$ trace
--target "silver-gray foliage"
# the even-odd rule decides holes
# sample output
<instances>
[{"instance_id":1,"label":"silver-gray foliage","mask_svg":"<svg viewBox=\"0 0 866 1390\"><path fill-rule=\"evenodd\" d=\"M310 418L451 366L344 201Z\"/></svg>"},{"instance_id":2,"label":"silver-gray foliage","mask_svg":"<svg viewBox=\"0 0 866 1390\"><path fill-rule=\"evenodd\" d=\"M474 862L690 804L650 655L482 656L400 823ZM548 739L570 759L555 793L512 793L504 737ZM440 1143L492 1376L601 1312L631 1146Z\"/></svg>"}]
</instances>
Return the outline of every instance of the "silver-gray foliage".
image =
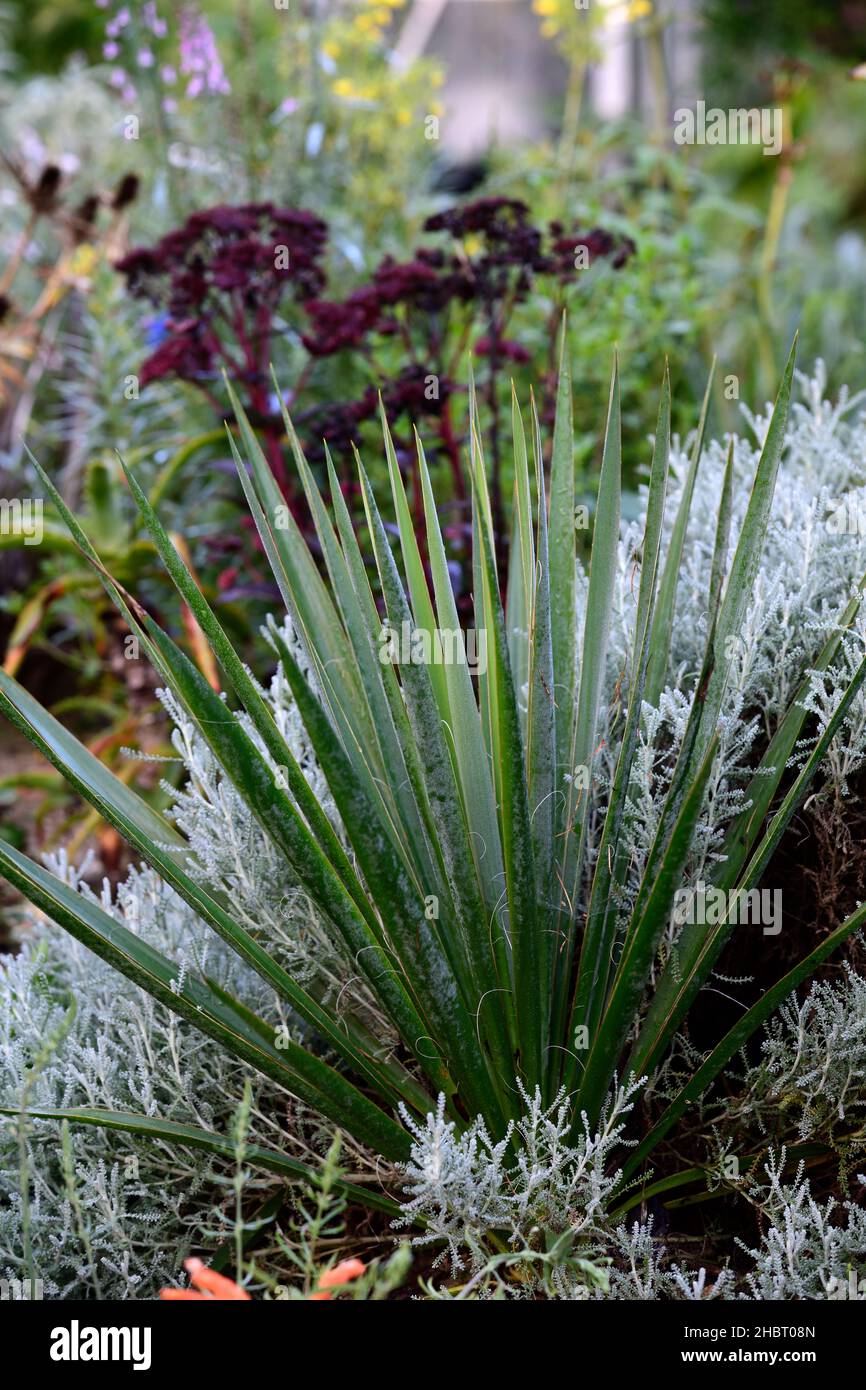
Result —
<instances>
[{"instance_id":1,"label":"silver-gray foliage","mask_svg":"<svg viewBox=\"0 0 866 1390\"><path fill-rule=\"evenodd\" d=\"M444 1095L423 1126L413 1121L407 1110L401 1114L415 1141L403 1175L407 1195L404 1221L421 1216L426 1228L414 1243L445 1242L455 1268L462 1268L466 1251L476 1269L484 1260L485 1243L493 1231L506 1233L513 1247L531 1244L534 1231L557 1236L567 1231L590 1252L602 1229L605 1206L622 1177L610 1164L611 1155L623 1144L624 1119L631 1108L630 1099L639 1087L619 1087L603 1114L599 1131L592 1134L583 1116L583 1132L575 1142L568 1142L572 1114L563 1091L546 1107L538 1089L531 1096L524 1091L525 1114L495 1143L479 1117L460 1135L453 1121L446 1119Z\"/></svg>"},{"instance_id":2,"label":"silver-gray foliage","mask_svg":"<svg viewBox=\"0 0 866 1390\"><path fill-rule=\"evenodd\" d=\"M815 981L801 1001L792 996L767 1027L760 1062L747 1070L744 1090L736 1105L736 1113L757 1116L761 1121L786 1119L800 1139L843 1137L861 1128L866 1104L866 981L846 963L844 976L839 982Z\"/></svg>"},{"instance_id":3,"label":"silver-gray foliage","mask_svg":"<svg viewBox=\"0 0 866 1390\"><path fill-rule=\"evenodd\" d=\"M782 1178L785 1158L784 1150L777 1156L772 1155L766 1167L767 1183L754 1185L751 1195L770 1219L760 1247L747 1249L756 1266L747 1277L747 1296L757 1300L818 1300L840 1297L839 1289L847 1289L853 1272L855 1289L866 1274L866 1210L850 1202L841 1207L831 1198L822 1204L814 1200L801 1163L792 1181L785 1183Z\"/></svg>"},{"instance_id":4,"label":"silver-gray foliage","mask_svg":"<svg viewBox=\"0 0 866 1390\"><path fill-rule=\"evenodd\" d=\"M60 930L34 924L18 955L0 965L0 1105L19 1107L26 1092L29 1107L98 1106L162 1116L225 1132L243 1094L244 1068ZM34 1120L27 1124L27 1167L34 1277L42 1278L46 1297L150 1298L172 1278L192 1246L213 1245L214 1233L231 1223L213 1208L220 1195L209 1159L201 1155L102 1129L78 1126L71 1130L73 1181L63 1160L60 1123ZM133 871L112 905L106 891L101 903L148 941L185 962L184 969L210 975L264 1012L273 1008L257 980L151 871ZM21 1278L24 1242L17 1125L4 1121L0 1135L0 1278ZM254 1073L252 1136L262 1142L279 1143L282 1124L291 1127L292 1099ZM43 1043L53 1032L58 1039L34 1079L27 1076ZM72 998L78 1005L70 1026L60 1026ZM76 872L61 863L54 867L76 884Z\"/></svg>"}]
</instances>

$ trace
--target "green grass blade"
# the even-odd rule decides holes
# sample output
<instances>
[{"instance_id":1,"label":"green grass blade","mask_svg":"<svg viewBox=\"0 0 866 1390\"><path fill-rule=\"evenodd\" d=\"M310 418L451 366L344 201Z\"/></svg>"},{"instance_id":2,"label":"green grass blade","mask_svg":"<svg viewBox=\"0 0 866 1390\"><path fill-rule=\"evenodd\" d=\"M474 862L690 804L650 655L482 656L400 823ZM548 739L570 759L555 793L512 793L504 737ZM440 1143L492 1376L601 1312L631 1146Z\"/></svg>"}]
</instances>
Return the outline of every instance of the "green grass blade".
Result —
<instances>
[{"instance_id":1,"label":"green grass blade","mask_svg":"<svg viewBox=\"0 0 866 1390\"><path fill-rule=\"evenodd\" d=\"M463 820L463 833L468 839L471 858L482 901L483 928L487 936L487 923L493 921L502 890L503 869L492 777L482 738L480 717L468 664L462 661L445 663L444 672L447 706L442 716L442 728L451 760L455 789ZM434 620L442 631L459 635L461 628L424 450L419 439L417 443L428 553L436 607ZM501 985L509 980L507 957L500 949L497 957ZM424 748L426 740L418 729L419 746ZM443 798L454 794L443 787ZM455 828L452 838L456 845L458 834ZM495 939L501 946L501 936L497 934Z\"/></svg>"},{"instance_id":2,"label":"green grass blade","mask_svg":"<svg viewBox=\"0 0 866 1390\"><path fill-rule=\"evenodd\" d=\"M209 1153L232 1164L236 1162L236 1147L233 1139L194 1125L133 1113L84 1106L78 1107L29 1109L26 1113L28 1119L59 1121L128 1133L140 1138L153 1140L174 1147L183 1147ZM313 1168L288 1156L256 1144L245 1144L244 1161L254 1167L270 1172L292 1184L316 1185L319 1173ZM350 1201L393 1217L400 1216L401 1207L375 1189L337 1179L333 1187ZM18 1109L0 1107L0 1114L15 1118L21 1113Z\"/></svg>"},{"instance_id":3,"label":"green grass blade","mask_svg":"<svg viewBox=\"0 0 866 1390\"><path fill-rule=\"evenodd\" d=\"M554 683L550 582L550 555L540 426L533 398L532 405L533 447L538 505L534 573L529 592L529 661L526 728L526 762L530 812L538 885L539 912L548 920L547 930L553 944L560 891L555 880L555 839L557 803L556 768L556 711L553 695Z\"/></svg>"},{"instance_id":4,"label":"green grass blade","mask_svg":"<svg viewBox=\"0 0 866 1390\"><path fill-rule=\"evenodd\" d=\"M515 1015L520 1048L520 1064L526 1086L542 1085L548 1036L550 996L550 933L540 924L529 802L519 716L509 660L505 619L500 600L491 524L483 504L486 487L479 450L474 453L473 484L474 534L478 543L482 586L475 600L483 616L482 627L487 634L488 663L480 681L487 693L487 706L503 858L509 934L512 946Z\"/></svg>"},{"instance_id":5,"label":"green grass blade","mask_svg":"<svg viewBox=\"0 0 866 1390\"><path fill-rule=\"evenodd\" d=\"M376 750L361 750L368 758L371 776L366 792L381 802L383 823L419 882L431 891L442 891L441 869L431 844L429 815L425 815L415 795L418 784L411 776L403 744L398 735L383 679L390 666L382 663L376 645L377 628L371 631L369 610L365 610L315 481L298 444L296 459L337 603L360 674L362 696L366 706L364 725L371 724L376 731ZM353 722L354 711L347 710L347 718ZM334 477L335 496L340 492ZM328 466L334 471L328 455Z\"/></svg>"},{"instance_id":6,"label":"green grass blade","mask_svg":"<svg viewBox=\"0 0 866 1390\"><path fill-rule=\"evenodd\" d=\"M515 389L512 381L512 432L515 475L513 521L510 550L506 608L509 658L519 702L523 737L527 737L527 706L521 693L529 688L530 634L535 582L535 554L530 483L526 438Z\"/></svg>"},{"instance_id":7,"label":"green grass blade","mask_svg":"<svg viewBox=\"0 0 866 1390\"><path fill-rule=\"evenodd\" d=\"M433 650L436 654L439 642L434 611L420 550L392 437L381 399L379 405L381 423L404 569L416 631L427 633ZM429 667L430 680L442 717L447 718L449 710L444 667L441 659L433 661Z\"/></svg>"},{"instance_id":8,"label":"green grass blade","mask_svg":"<svg viewBox=\"0 0 866 1390\"><path fill-rule=\"evenodd\" d=\"M715 733L735 650L732 640L742 625L757 569L769 518L784 438L796 350L795 338L753 482L752 491L723 596L720 591L720 578L728 548L732 458L729 454L712 564L708 639L685 734L635 908L634 919L638 918L649 883L653 882L656 869L695 766L702 759Z\"/></svg>"},{"instance_id":9,"label":"green grass blade","mask_svg":"<svg viewBox=\"0 0 866 1390\"><path fill-rule=\"evenodd\" d=\"M615 361L612 379L592 546L578 692L569 771L579 766L588 768L591 778L595 754L599 714L602 697L615 581L620 524L621 478L621 424L618 367ZM569 808L577 827L573 837L581 839L587 798L578 802L576 797Z\"/></svg>"},{"instance_id":10,"label":"green grass blade","mask_svg":"<svg viewBox=\"0 0 866 1390\"><path fill-rule=\"evenodd\" d=\"M464 828L451 819L460 804L450 772L452 768L442 719L433 690L428 665L409 662L401 667L403 689L417 745L425 760L425 775L435 813L441 809L443 829L454 856L460 856L460 838ZM369 481L358 458L359 474L367 519L387 614L393 626L399 629L405 621L412 625L413 619ZM478 1015L480 1031L486 1035L488 1024L493 1028L492 1045L497 1052L502 1045L495 1013L497 1002L501 1002L501 975L494 994L482 982L482 977L474 973L477 967L484 974L490 967L476 961L477 941L466 939L467 971L459 976L465 999L468 986L474 984L477 994L469 1006ZM500 1089L503 1084L503 1073L490 1072L486 1055L477 1059L484 1065L485 1083ZM471 870L467 867L464 889L471 894ZM465 672L465 667L446 667L447 672ZM494 935L493 951L497 950L495 923L489 929ZM452 807L446 807L450 796Z\"/></svg>"},{"instance_id":11,"label":"green grass blade","mask_svg":"<svg viewBox=\"0 0 866 1390\"><path fill-rule=\"evenodd\" d=\"M255 969L345 1056L348 1051L355 1066L391 1094L392 1084L364 1050L350 1045L345 1024L336 1029L334 1021L286 975L221 906L181 870L176 856L186 854L186 845L173 827L108 770L10 678L0 672L0 708L78 790L204 918ZM308 809L315 808L314 826L338 867L353 899L351 907L333 880L334 870L284 794L277 793L284 814L281 828L294 823L302 861L292 860L302 879L312 870L312 883L327 890L321 902L337 926L353 959L358 950L370 951L370 925L378 925L368 900L328 822L326 831L318 823L323 816L299 769L295 788ZM86 557L95 566L108 592L140 638L167 685L176 690L207 743L218 725L231 725L233 718L182 652L142 614L144 627L122 593L105 573L91 544L35 459L31 459ZM133 487L160 542L160 548L176 579L186 576L182 589L215 637L221 631L139 489ZM267 744L271 717L225 638L220 653L248 697ZM200 710L184 696L184 682L176 679L179 669L192 678L185 691L197 689L216 718L199 718ZM236 724L242 742L268 780L277 785L250 742ZM278 734L273 751L281 754L284 774L294 766L291 755ZM419 1090L406 1075L404 1097L418 1108ZM272 838L275 821L267 815L259 819ZM388 990L398 1003L407 1006L402 990ZM388 969L379 970L378 979L386 988ZM416 1014L413 1021L416 1036L421 1029ZM367 919L363 926L358 920L358 911ZM285 833L279 847L287 849Z\"/></svg>"},{"instance_id":12,"label":"green grass blade","mask_svg":"<svg viewBox=\"0 0 866 1390\"><path fill-rule=\"evenodd\" d=\"M669 372L666 365L662 387L651 467L641 562L641 572L631 670L629 676L628 710L610 798L605 817L589 901L572 1016L565 1046L579 1024L587 1027L589 1037L595 1034L606 996L610 962L613 958L618 909L617 890L625 867L621 861L620 840L632 763L639 733L646 675L651 652L652 624L657 583L669 461L671 405Z\"/></svg>"},{"instance_id":13,"label":"green grass blade","mask_svg":"<svg viewBox=\"0 0 866 1390\"><path fill-rule=\"evenodd\" d=\"M702 1096L728 1063L740 1050L756 1030L766 1021L803 981L811 977L825 959L866 923L866 905L861 905L806 957L795 966L775 985L766 991L715 1047L666 1110L624 1166L624 1181L632 1176L680 1117Z\"/></svg>"},{"instance_id":14,"label":"green grass blade","mask_svg":"<svg viewBox=\"0 0 866 1390\"><path fill-rule=\"evenodd\" d=\"M559 951L554 1003L553 1037L561 1038L569 1010L577 927L576 908L582 873L589 791L595 768L600 708L603 694L611 616L616 579L620 526L621 490L621 421L618 365L615 358L612 375L592 545L576 707L569 751L569 778L561 871L564 896L564 943ZM551 585L556 580L551 568Z\"/></svg>"},{"instance_id":15,"label":"green grass blade","mask_svg":"<svg viewBox=\"0 0 866 1390\"><path fill-rule=\"evenodd\" d=\"M238 422L241 438L252 472L250 477L230 432L228 440L244 493L258 529L275 578L329 710L333 725L338 729L361 779L370 777L365 752L376 747L375 729L367 718L358 674L344 628L307 544L274 479L263 452L230 383L226 385ZM344 711L352 711L355 723L350 725Z\"/></svg>"},{"instance_id":16,"label":"green grass blade","mask_svg":"<svg viewBox=\"0 0 866 1390\"><path fill-rule=\"evenodd\" d=\"M732 455L729 451L711 572L709 633L704 661L677 764L633 912L632 922L639 920L681 802L691 779L694 763L703 758L715 731L733 658L728 646L743 621L760 556L772 502L784 438L796 347L795 338L756 471L752 491L723 597L721 593L721 576L727 551L731 495ZM670 1034L672 1016L682 1017L683 989L694 995L704 977L697 956L707 961L705 933L700 941L686 928L681 940L691 967L683 980L681 959L676 959L676 979L671 971L656 993L649 1009L654 1016L655 1037L650 1047L638 1046L629 1064L643 1073L648 1060ZM647 1036L647 1020L642 1031Z\"/></svg>"},{"instance_id":17,"label":"green grass blade","mask_svg":"<svg viewBox=\"0 0 866 1390\"><path fill-rule=\"evenodd\" d=\"M11 678L0 672L0 710L96 809L225 942L345 1059L385 1094L395 1098L394 1080L364 1039L353 1038L352 1022L344 1017L337 1022L306 990L302 989L232 916L229 904L215 896L183 870L189 849L169 821L165 821L85 748ZM423 1094L407 1073L401 1074L398 1095L417 1108L423 1101Z\"/></svg>"},{"instance_id":18,"label":"green grass blade","mask_svg":"<svg viewBox=\"0 0 866 1390\"><path fill-rule=\"evenodd\" d=\"M426 778L435 796L436 816L465 944L479 1000L483 1000L482 1022L493 1009L491 1040L498 1076L507 1076L516 1042L509 958L503 934L495 927L502 882L501 854L496 809L480 736L480 721L467 662L462 659L445 664L445 672L450 714L449 722L429 736L436 715L431 698L424 699L422 676L417 697L413 696L407 681L407 696L416 710L415 739L427 757ZM460 625L423 447L418 439L417 444L429 559L439 628L458 636Z\"/></svg>"},{"instance_id":19,"label":"green grass blade","mask_svg":"<svg viewBox=\"0 0 866 1390\"><path fill-rule=\"evenodd\" d=\"M729 557L730 537L732 513L734 444L732 439L728 451L723 479L709 585L708 604L709 623L711 627L715 625L720 611L724 580Z\"/></svg>"},{"instance_id":20,"label":"green grass blade","mask_svg":"<svg viewBox=\"0 0 866 1390\"><path fill-rule=\"evenodd\" d=\"M267 1044L260 1029L249 1028L240 1014L195 977L187 976L181 981L181 968L86 898L0 840L0 868L8 881L59 925L146 992L239 1058L280 1084L337 1123L344 1123L364 1142L392 1158L401 1158L407 1151L407 1136L389 1116L380 1110L338 1072L285 1037Z\"/></svg>"},{"instance_id":21,"label":"green grass blade","mask_svg":"<svg viewBox=\"0 0 866 1390\"><path fill-rule=\"evenodd\" d=\"M656 707L665 682L675 613L676 596L686 532L705 435L717 359L713 358L705 392L685 483L670 539L660 582L656 610L656 627L645 687L645 699Z\"/></svg>"},{"instance_id":22,"label":"green grass blade","mask_svg":"<svg viewBox=\"0 0 866 1390\"><path fill-rule=\"evenodd\" d=\"M557 777L559 782L570 769L575 701L575 671L577 640L576 589L575 469L571 379L568 355L567 325L564 317L561 330L557 399L550 476L549 549L549 580L551 611L551 634L554 674L554 699L556 710Z\"/></svg>"},{"instance_id":23,"label":"green grass blade","mask_svg":"<svg viewBox=\"0 0 866 1390\"><path fill-rule=\"evenodd\" d=\"M621 956L613 986L600 1025L592 1038L576 1111L588 1114L590 1126L595 1124L615 1073L619 1057L651 972L661 936L668 922L675 892L681 880L717 747L717 738L713 738L701 766L684 799L672 833L640 915ZM625 1076L634 1069L628 1066Z\"/></svg>"}]
</instances>

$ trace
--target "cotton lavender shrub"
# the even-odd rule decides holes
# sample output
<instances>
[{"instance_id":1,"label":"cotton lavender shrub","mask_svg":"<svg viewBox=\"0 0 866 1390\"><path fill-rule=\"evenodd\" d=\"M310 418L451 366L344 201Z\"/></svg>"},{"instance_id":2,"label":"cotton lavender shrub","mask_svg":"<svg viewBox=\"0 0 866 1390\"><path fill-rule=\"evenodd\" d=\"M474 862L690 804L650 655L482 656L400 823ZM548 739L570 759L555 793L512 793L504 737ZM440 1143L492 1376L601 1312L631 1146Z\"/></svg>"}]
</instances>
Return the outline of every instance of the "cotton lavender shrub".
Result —
<instances>
[{"instance_id":1,"label":"cotton lavender shrub","mask_svg":"<svg viewBox=\"0 0 866 1390\"><path fill-rule=\"evenodd\" d=\"M403 1119L414 1138L410 1160L403 1172L407 1196L402 1220L409 1225L416 1216L424 1217L426 1231L415 1240L420 1244L445 1243L439 1259L449 1252L453 1268L461 1270L465 1251L470 1251L476 1268L484 1263L485 1242L496 1232L507 1232L512 1246L526 1246L533 1230L569 1235L584 1246L590 1233L597 1238L604 1227L603 1218L622 1173L608 1171L610 1157L623 1142L624 1120L635 1085L628 1090L619 1086L597 1134L590 1134L586 1125L576 1142L570 1142L571 1118L563 1092L547 1107L538 1088L532 1097L523 1092L524 1115L495 1143L480 1116L459 1135L454 1122L446 1119L444 1097L421 1126L406 1112Z\"/></svg>"},{"instance_id":2,"label":"cotton lavender shrub","mask_svg":"<svg viewBox=\"0 0 866 1390\"><path fill-rule=\"evenodd\" d=\"M743 1297L759 1300L809 1300L854 1298L859 1301L866 1297L866 1209L847 1201L842 1209L831 1197L821 1204L813 1198L802 1162L789 1182L783 1180L785 1152L771 1154L765 1170L765 1181L754 1183L750 1194L769 1218L760 1246L752 1249L743 1246L755 1267L746 1275ZM857 1181L861 1187L866 1181L862 1174Z\"/></svg>"},{"instance_id":3,"label":"cotton lavender shrub","mask_svg":"<svg viewBox=\"0 0 866 1390\"><path fill-rule=\"evenodd\" d=\"M725 1102L722 1122L727 1135L748 1129L777 1143L792 1141L820 1141L844 1154L847 1145L856 1156L866 1103L866 981L845 961L843 977L836 981L817 981L800 997L793 995L767 1024L758 1059L730 1072L732 1093Z\"/></svg>"},{"instance_id":4,"label":"cotton lavender shrub","mask_svg":"<svg viewBox=\"0 0 866 1390\"><path fill-rule=\"evenodd\" d=\"M780 838L804 803L843 805L863 750L864 627L858 603L866 556L861 528L831 524L841 499L860 498L866 430L858 397L826 404L819 374L792 409L793 351L774 407L746 419L754 439L704 440L710 386L694 438L670 441L670 385L665 372L641 521L621 524L619 370L613 372L589 566L578 563L569 363L565 330L549 468L537 414L512 405L514 500L508 575L501 575L474 387L469 388L477 662L469 672L424 446L417 441L418 510L411 507L384 411L383 436L395 523L388 527L361 461L357 475L374 567L368 567L330 460L325 501L286 413L284 423L318 542L315 557L278 489L256 436L229 385L239 433L228 444L287 611L268 627L278 672L266 690L242 664L137 481L126 475L160 555L221 665L227 693L221 697L133 598L113 581L37 461L38 476L159 675L188 779L165 814L123 784L10 678L0 674L0 707L121 835L196 922L196 943L213 939L256 980L213 978L202 947L141 937L102 902L0 842L0 864L12 884L85 947L206 1040L202 1047L254 1072L294 1107L262 1102L267 1131L245 1161L290 1182L309 1182L309 1165L296 1155L299 1115L342 1130L362 1173L347 1192L468 1268L468 1296L694 1299L735 1294L734 1274L680 1268L637 1206L682 1119L713 1097L715 1083L750 1040L866 919L861 906L798 952L787 940L778 977L701 1056L687 1039L689 1012L715 984L743 902L770 880ZM181 1130L163 1093L132 1097L26 1094L2 1112L33 1128L67 1122L73 1135L107 1126L163 1153L187 1146L224 1156L226 1139L203 1105ZM705 901L711 891L724 907L702 921L674 911L680 894ZM692 1063L681 1077L669 1063L688 1046ZM408 657L391 642L404 629L413 634ZM668 1191L689 1176L665 1173Z\"/></svg>"},{"instance_id":5,"label":"cotton lavender shrub","mask_svg":"<svg viewBox=\"0 0 866 1390\"><path fill-rule=\"evenodd\" d=\"M4 1106L19 1108L25 1095L34 1106L94 1105L195 1120L222 1131L238 1101L239 1071L226 1054L212 1057L202 1037L139 990L118 988L117 973L70 937L58 937L34 921L18 956L6 960L0 974L0 1097ZM33 1267L47 1298L84 1297L123 1298L154 1297L213 1221L216 1185L210 1180L213 1160L187 1151L138 1146L130 1136L97 1129L69 1131L65 1155L61 1120L25 1127L29 1212L22 1207L18 1121L4 1127L0 1150L0 1276L11 1280L29 1277L22 1258L24 1228L29 1227ZM148 870L133 872L107 910L145 940L195 958L224 983L265 1005L243 967L217 940L196 941L196 922L184 904ZM72 867L58 861L56 871L83 895L93 896ZM35 1050L52 1035L56 1039L33 1077ZM70 1027L61 1028L69 999L78 1001ZM268 1108L279 1108L279 1097L271 1095Z\"/></svg>"}]
</instances>

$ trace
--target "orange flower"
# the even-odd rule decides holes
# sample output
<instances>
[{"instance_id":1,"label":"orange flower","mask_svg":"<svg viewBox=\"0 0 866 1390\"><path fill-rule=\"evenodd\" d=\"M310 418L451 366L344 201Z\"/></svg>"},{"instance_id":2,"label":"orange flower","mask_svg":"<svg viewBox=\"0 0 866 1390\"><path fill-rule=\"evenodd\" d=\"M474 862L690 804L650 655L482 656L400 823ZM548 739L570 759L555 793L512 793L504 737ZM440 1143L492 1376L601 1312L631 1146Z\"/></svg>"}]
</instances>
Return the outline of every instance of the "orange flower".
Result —
<instances>
[{"instance_id":1,"label":"orange flower","mask_svg":"<svg viewBox=\"0 0 866 1390\"><path fill-rule=\"evenodd\" d=\"M164 1300L181 1301L225 1301L250 1300L250 1295L235 1282L208 1268L198 1257L185 1260L184 1265L189 1274L194 1289L185 1289L168 1288L160 1291L160 1298ZM203 1291L197 1293L195 1289Z\"/></svg>"},{"instance_id":2,"label":"orange flower","mask_svg":"<svg viewBox=\"0 0 866 1390\"><path fill-rule=\"evenodd\" d=\"M331 1269L324 1271L319 1280L319 1290L310 1296L310 1301L331 1301L331 1296L330 1292L323 1291L346 1284L363 1274L365 1270L365 1266L363 1262L355 1257L343 1261Z\"/></svg>"}]
</instances>

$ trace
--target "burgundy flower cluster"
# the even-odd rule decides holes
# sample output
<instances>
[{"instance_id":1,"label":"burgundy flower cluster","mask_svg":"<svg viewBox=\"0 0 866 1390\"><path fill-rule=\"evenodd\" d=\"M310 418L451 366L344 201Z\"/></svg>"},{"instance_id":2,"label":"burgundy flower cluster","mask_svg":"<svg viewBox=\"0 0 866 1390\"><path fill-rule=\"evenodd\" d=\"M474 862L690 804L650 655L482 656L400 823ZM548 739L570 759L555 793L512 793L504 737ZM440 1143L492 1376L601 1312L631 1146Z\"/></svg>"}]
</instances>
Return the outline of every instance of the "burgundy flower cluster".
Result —
<instances>
[{"instance_id":1,"label":"burgundy flower cluster","mask_svg":"<svg viewBox=\"0 0 866 1390\"><path fill-rule=\"evenodd\" d=\"M625 237L618 239L605 229L595 228L587 233L565 233L561 223L553 222L550 227L552 242L551 249L554 271L562 279L572 279L579 273L576 252L584 250L590 263L600 257L610 258L612 267L618 271L636 250L635 244L631 238Z\"/></svg>"},{"instance_id":2,"label":"burgundy flower cluster","mask_svg":"<svg viewBox=\"0 0 866 1390\"><path fill-rule=\"evenodd\" d=\"M455 408L467 348L479 358L478 399L487 416L491 496L498 544L505 545L500 478L501 412L505 410L511 369L531 359L511 318L541 279L550 320L539 340L550 347L549 361L535 365L540 386L555 378L554 348L560 316L581 267L601 257L618 270L636 248L600 227L578 233L555 223L545 230L533 224L525 203L509 198L485 198L436 214L423 225L430 240L404 261L385 258L365 283L340 300L327 298L323 264L328 235L326 223L309 212L265 203L215 207L198 213L151 248L137 248L118 264L132 294L152 304L151 353L138 372L142 384L172 375L195 384L223 416L219 374L225 368L258 432L275 478L302 529L311 529L303 494L288 467L282 419L269 377L278 335L289 333L307 349L307 362L291 387L293 419L311 463L321 462L327 444L343 476L347 500L355 494L350 450L378 411L380 393L415 508L421 506L418 464L411 425L426 426L427 457L444 461L453 478L453 516L448 532L456 575L468 528L468 497L461 452L465 412ZM334 384L356 376L353 363L327 364L346 351L355 354L368 383L357 396ZM238 565L226 567L221 582L230 594Z\"/></svg>"},{"instance_id":3,"label":"burgundy flower cluster","mask_svg":"<svg viewBox=\"0 0 866 1390\"><path fill-rule=\"evenodd\" d=\"M306 306L312 323L303 340L313 356L326 356L345 347L359 348L371 333L388 334L397 330L394 311L399 306L422 315L442 315L453 303L491 305L510 289L516 301L525 298L535 274L562 274L561 257L544 253L542 232L528 222L528 209L520 201L503 198L488 198L432 216L424 224L425 233L447 233L461 248L449 254L441 248L420 248L407 263L386 259L373 274L371 284L361 287L342 302L316 300ZM481 249L470 254L461 245L470 236L481 242ZM600 247L602 233L592 233Z\"/></svg>"},{"instance_id":4,"label":"burgundy flower cluster","mask_svg":"<svg viewBox=\"0 0 866 1390\"><path fill-rule=\"evenodd\" d=\"M546 234L530 221L528 207L518 200L492 196L429 217L423 231L448 237L446 246L423 246L407 262L383 261L369 282L339 302L317 298L304 306L309 322L302 340L313 358L325 358L346 348L375 354L376 341L398 336L411 365L382 389L393 420L401 415L438 417L457 477L455 442L448 432L448 401L458 363L449 356L449 310L461 307L469 312L474 354L486 360L493 375L505 364L528 363L529 352L506 332L514 308L526 299L536 279L548 276L563 290L579 276L577 250L582 248L582 266L604 257L618 270L636 250L633 242L600 228L566 233L561 223L552 223ZM321 438L337 449L356 434L358 425L376 412L376 394L367 390L361 398L311 412L307 422L312 426L311 455L319 455Z\"/></svg>"},{"instance_id":5,"label":"burgundy flower cluster","mask_svg":"<svg viewBox=\"0 0 866 1390\"><path fill-rule=\"evenodd\" d=\"M134 249L116 267L125 276L131 293L149 301L160 311L159 330L162 340L140 370L142 384L171 375L201 384L216 376L223 365L258 394L265 389L275 313L286 296L302 304L321 292L326 280L320 262L327 240L327 225L309 212L264 203L217 207L193 215L181 228L167 235L153 247Z\"/></svg>"},{"instance_id":6,"label":"burgundy flower cluster","mask_svg":"<svg viewBox=\"0 0 866 1390\"><path fill-rule=\"evenodd\" d=\"M541 276L553 282L550 300L558 305L578 274L575 251L585 247L585 259L606 258L618 270L634 251L634 244L601 228L571 233L555 222L545 231L534 225L524 202L491 196L441 212L426 221L423 231L441 243L420 246L406 262L385 258L367 282L341 300L327 299L322 262L327 243L327 225L308 211L278 208L269 203L215 207L196 214L153 247L136 249L118 264L132 292L157 308L155 349L140 369L141 384L171 375L193 382L209 393L222 367L244 391L252 417L268 436L268 453L280 482L287 485L280 443L281 425L271 397L269 370L275 336L289 321L307 349L310 361L302 386L315 364L345 350L362 351L380 378L383 398L391 419L433 417L458 481L461 467L448 409L461 353L468 344L487 365L486 391L494 411L499 368L528 361L529 353L507 333L511 316ZM312 458L321 457L323 440L336 451L347 450L362 424L377 413L378 391L369 386L360 397L306 408L296 382L294 414ZM395 374L388 343L399 343L400 365Z\"/></svg>"}]
</instances>

